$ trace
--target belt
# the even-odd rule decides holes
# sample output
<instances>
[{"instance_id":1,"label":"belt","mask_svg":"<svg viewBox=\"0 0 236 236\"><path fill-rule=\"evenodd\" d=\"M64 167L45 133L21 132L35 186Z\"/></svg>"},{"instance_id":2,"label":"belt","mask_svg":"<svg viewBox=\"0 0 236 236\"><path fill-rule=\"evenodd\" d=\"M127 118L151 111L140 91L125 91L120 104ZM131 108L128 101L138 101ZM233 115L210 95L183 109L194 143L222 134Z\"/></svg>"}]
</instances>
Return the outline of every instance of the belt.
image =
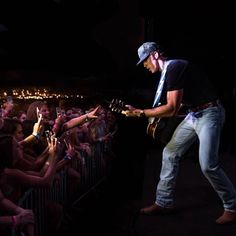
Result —
<instances>
[{"instance_id":1,"label":"belt","mask_svg":"<svg viewBox=\"0 0 236 236\"><path fill-rule=\"evenodd\" d=\"M214 100L216 101L212 101L204 104L199 105L195 107L191 107L189 110L193 112L198 112L207 108L212 107L218 106L220 103L220 101L218 100Z\"/></svg>"}]
</instances>

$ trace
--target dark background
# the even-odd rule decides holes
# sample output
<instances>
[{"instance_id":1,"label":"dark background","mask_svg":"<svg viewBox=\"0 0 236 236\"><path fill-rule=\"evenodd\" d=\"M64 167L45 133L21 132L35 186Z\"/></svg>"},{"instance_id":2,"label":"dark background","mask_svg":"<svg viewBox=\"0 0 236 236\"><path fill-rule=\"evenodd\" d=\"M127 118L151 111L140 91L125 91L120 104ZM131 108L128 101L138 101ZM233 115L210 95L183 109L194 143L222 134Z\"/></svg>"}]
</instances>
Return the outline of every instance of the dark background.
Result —
<instances>
[{"instance_id":1,"label":"dark background","mask_svg":"<svg viewBox=\"0 0 236 236\"><path fill-rule=\"evenodd\" d=\"M91 0L87 1L67 0L24 0L20 1L12 0L6 0L0 2L0 53L1 85L42 85L46 84L53 85L63 84L63 86L78 85L100 86L106 88L117 88L152 87L150 80L146 80L147 74L143 69L135 66L138 59L137 54L137 49L144 40L158 41L170 56L186 58L195 61L204 67L218 87L228 89L236 86L231 76L233 68L228 65L233 49L234 42L233 37L234 20L231 12L232 6L226 1L189 1L127 0Z\"/></svg>"},{"instance_id":2,"label":"dark background","mask_svg":"<svg viewBox=\"0 0 236 236\"><path fill-rule=\"evenodd\" d=\"M236 130L235 119L236 98L235 100L236 86L234 76L234 47L235 41L233 37L235 26L233 7L226 1L214 1L200 0L196 1L134 0L91 0L87 1L75 0L6 0L0 2L0 86L10 88L14 86L48 86L53 89L74 89L86 91L92 96L96 94L107 96L115 96L130 101L134 104L150 105L155 91L156 79L141 67L135 67L138 60L137 49L145 40L157 41L171 57L185 58L197 63L205 69L211 80L218 90L227 110L226 122L222 136L221 149L226 152L235 154L235 141L232 137ZM145 135L146 123L142 120L130 120L118 117L119 127L118 141L115 150L117 157L116 169L113 170L116 199L120 202L125 198L134 198L142 194L143 172L146 150L152 143ZM95 214L96 222L104 208L98 211L93 209L89 219ZM197 198L201 193L194 189L193 194ZM114 209L115 215L114 221L117 228L116 216L120 216ZM111 197L111 211L115 206L114 201ZM186 229L178 226L184 222L177 222L177 228ZM198 225L204 221L194 220ZM192 218L192 208L188 213ZM108 213L109 220L114 220ZM159 227L156 221L152 224ZM208 211L204 216L208 218ZM155 160L161 159L155 156ZM148 179L147 184L152 183ZM123 220L124 215L120 215ZM156 166L155 162L152 167Z\"/></svg>"}]
</instances>

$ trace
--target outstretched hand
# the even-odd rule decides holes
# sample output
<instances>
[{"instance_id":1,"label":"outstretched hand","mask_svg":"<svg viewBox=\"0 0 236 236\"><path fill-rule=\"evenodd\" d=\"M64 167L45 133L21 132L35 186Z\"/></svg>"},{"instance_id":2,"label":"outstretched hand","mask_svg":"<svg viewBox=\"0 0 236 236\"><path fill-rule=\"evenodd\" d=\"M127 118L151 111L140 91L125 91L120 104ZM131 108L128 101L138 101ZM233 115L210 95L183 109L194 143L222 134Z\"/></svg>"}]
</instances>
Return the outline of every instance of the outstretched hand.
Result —
<instances>
[{"instance_id":1,"label":"outstretched hand","mask_svg":"<svg viewBox=\"0 0 236 236\"><path fill-rule=\"evenodd\" d=\"M69 143L66 142L66 148L67 146L66 154L68 159L72 159L72 156L73 158L76 154L74 147Z\"/></svg>"},{"instance_id":2,"label":"outstretched hand","mask_svg":"<svg viewBox=\"0 0 236 236\"><path fill-rule=\"evenodd\" d=\"M37 115L38 120L37 121L34 125L33 128L33 134L37 135L40 134L40 133L42 129L42 114L40 113L39 112L38 106L36 109Z\"/></svg>"},{"instance_id":3,"label":"outstretched hand","mask_svg":"<svg viewBox=\"0 0 236 236\"><path fill-rule=\"evenodd\" d=\"M33 224L34 222L34 215L32 210L28 209L22 209L20 213L17 215L15 217L16 223L15 221L16 225L20 225Z\"/></svg>"},{"instance_id":4,"label":"outstretched hand","mask_svg":"<svg viewBox=\"0 0 236 236\"><path fill-rule=\"evenodd\" d=\"M57 145L58 141L57 143L57 138L53 135L49 136L51 137L47 137L47 141L50 155L51 154L55 154L56 156L56 151Z\"/></svg>"},{"instance_id":5,"label":"outstretched hand","mask_svg":"<svg viewBox=\"0 0 236 236\"><path fill-rule=\"evenodd\" d=\"M88 118L91 119L95 119L99 116L95 115L98 110L99 108L100 110L100 105L98 106L90 112L87 113Z\"/></svg>"}]
</instances>

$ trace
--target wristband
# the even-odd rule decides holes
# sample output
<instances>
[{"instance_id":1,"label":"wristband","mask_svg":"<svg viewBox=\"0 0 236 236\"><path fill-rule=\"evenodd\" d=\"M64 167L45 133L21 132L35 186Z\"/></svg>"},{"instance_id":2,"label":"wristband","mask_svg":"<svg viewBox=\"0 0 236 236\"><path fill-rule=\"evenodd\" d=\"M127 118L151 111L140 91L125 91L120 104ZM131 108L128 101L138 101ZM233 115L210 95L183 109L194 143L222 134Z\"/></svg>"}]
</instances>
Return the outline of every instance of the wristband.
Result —
<instances>
[{"instance_id":1,"label":"wristband","mask_svg":"<svg viewBox=\"0 0 236 236\"><path fill-rule=\"evenodd\" d=\"M71 160L71 157L70 156L66 154L64 157L64 160Z\"/></svg>"},{"instance_id":2,"label":"wristband","mask_svg":"<svg viewBox=\"0 0 236 236\"><path fill-rule=\"evenodd\" d=\"M89 118L87 114L86 114L85 118L85 122L88 122L89 120Z\"/></svg>"},{"instance_id":3,"label":"wristband","mask_svg":"<svg viewBox=\"0 0 236 236\"><path fill-rule=\"evenodd\" d=\"M14 215L15 216L11 216L12 223L13 227L16 227L17 223L16 220L16 216Z\"/></svg>"},{"instance_id":4,"label":"wristband","mask_svg":"<svg viewBox=\"0 0 236 236\"><path fill-rule=\"evenodd\" d=\"M141 110L140 114L139 112L139 117L146 117L144 110Z\"/></svg>"}]
</instances>

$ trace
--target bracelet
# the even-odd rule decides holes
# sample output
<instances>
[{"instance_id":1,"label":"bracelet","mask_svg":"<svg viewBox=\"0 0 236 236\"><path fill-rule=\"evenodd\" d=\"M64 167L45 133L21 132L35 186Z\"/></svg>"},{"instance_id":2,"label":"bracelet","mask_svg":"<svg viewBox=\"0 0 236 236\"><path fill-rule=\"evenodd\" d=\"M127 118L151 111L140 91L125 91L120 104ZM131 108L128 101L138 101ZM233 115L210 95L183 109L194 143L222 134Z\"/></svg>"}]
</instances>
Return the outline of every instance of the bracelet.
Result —
<instances>
[{"instance_id":1,"label":"bracelet","mask_svg":"<svg viewBox=\"0 0 236 236\"><path fill-rule=\"evenodd\" d=\"M49 166L50 164L48 160L46 163L45 161L45 165Z\"/></svg>"},{"instance_id":2,"label":"bracelet","mask_svg":"<svg viewBox=\"0 0 236 236\"><path fill-rule=\"evenodd\" d=\"M66 160L71 160L71 157L70 156L66 154L63 159Z\"/></svg>"},{"instance_id":3,"label":"bracelet","mask_svg":"<svg viewBox=\"0 0 236 236\"><path fill-rule=\"evenodd\" d=\"M13 227L16 227L17 223L16 220L16 216L14 215L15 216L11 216L12 223Z\"/></svg>"},{"instance_id":4,"label":"bracelet","mask_svg":"<svg viewBox=\"0 0 236 236\"><path fill-rule=\"evenodd\" d=\"M32 133L32 134L36 139L37 140L41 139L40 138L39 134L35 132Z\"/></svg>"},{"instance_id":5,"label":"bracelet","mask_svg":"<svg viewBox=\"0 0 236 236\"><path fill-rule=\"evenodd\" d=\"M89 120L89 118L87 114L86 114L85 118L85 122L88 122Z\"/></svg>"}]
</instances>

